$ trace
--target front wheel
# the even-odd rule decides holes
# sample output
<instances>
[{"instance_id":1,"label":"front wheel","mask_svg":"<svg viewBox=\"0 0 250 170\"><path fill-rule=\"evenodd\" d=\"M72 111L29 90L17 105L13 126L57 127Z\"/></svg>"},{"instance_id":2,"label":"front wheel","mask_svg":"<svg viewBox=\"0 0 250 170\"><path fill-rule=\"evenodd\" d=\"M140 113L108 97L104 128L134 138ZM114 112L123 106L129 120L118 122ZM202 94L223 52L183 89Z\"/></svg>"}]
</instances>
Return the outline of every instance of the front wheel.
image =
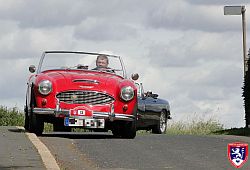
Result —
<instances>
[{"instance_id":1,"label":"front wheel","mask_svg":"<svg viewBox=\"0 0 250 170\"><path fill-rule=\"evenodd\" d=\"M29 128L30 132L34 133L38 136L42 135L44 128L44 123L43 118L42 116L37 114L31 113L30 117L29 118Z\"/></svg>"},{"instance_id":2,"label":"front wheel","mask_svg":"<svg viewBox=\"0 0 250 170\"><path fill-rule=\"evenodd\" d=\"M122 130L122 135L121 133L122 138L133 139L135 138L136 134L136 121L134 120L135 121L127 122L126 122Z\"/></svg>"},{"instance_id":3,"label":"front wheel","mask_svg":"<svg viewBox=\"0 0 250 170\"><path fill-rule=\"evenodd\" d=\"M152 129L152 133L159 134L164 134L166 132L167 126L167 116L165 111L163 109L160 114L160 117L157 123L157 125L155 125Z\"/></svg>"},{"instance_id":4,"label":"front wheel","mask_svg":"<svg viewBox=\"0 0 250 170\"><path fill-rule=\"evenodd\" d=\"M136 135L136 121L134 120L132 121L124 121L116 122L116 125L113 127L112 132L115 137L118 137L128 139L134 139Z\"/></svg>"},{"instance_id":5,"label":"front wheel","mask_svg":"<svg viewBox=\"0 0 250 170\"><path fill-rule=\"evenodd\" d=\"M29 127L29 123L30 125L29 121L28 108L26 104L25 108L24 112L25 110L25 119L24 126L25 130L29 131L30 130Z\"/></svg>"}]
</instances>

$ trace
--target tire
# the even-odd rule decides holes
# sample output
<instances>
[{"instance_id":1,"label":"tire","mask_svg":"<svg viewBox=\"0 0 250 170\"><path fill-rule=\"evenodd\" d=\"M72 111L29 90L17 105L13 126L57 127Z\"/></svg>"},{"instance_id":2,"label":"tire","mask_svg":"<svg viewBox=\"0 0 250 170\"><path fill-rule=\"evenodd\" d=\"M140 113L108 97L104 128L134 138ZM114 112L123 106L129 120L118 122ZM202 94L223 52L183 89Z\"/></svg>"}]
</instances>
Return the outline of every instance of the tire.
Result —
<instances>
[{"instance_id":1,"label":"tire","mask_svg":"<svg viewBox=\"0 0 250 170\"><path fill-rule=\"evenodd\" d=\"M30 118L29 124L30 132L34 133L38 136L41 136L43 132L44 128L44 123L43 118L42 116L37 114L31 113Z\"/></svg>"},{"instance_id":2,"label":"tire","mask_svg":"<svg viewBox=\"0 0 250 170\"><path fill-rule=\"evenodd\" d=\"M125 123L122 129L121 137L123 138L130 139L134 139L136 135L136 122L135 120L130 122L125 122Z\"/></svg>"},{"instance_id":3,"label":"tire","mask_svg":"<svg viewBox=\"0 0 250 170\"><path fill-rule=\"evenodd\" d=\"M28 111L29 111L27 108L27 120L26 120L28 124L28 128L31 133L35 133L38 136L42 135L44 128L44 121L42 116L37 114L33 113L33 110L35 106L35 100L33 92L32 91L31 98L30 108L30 112L28 115Z\"/></svg>"},{"instance_id":4,"label":"tire","mask_svg":"<svg viewBox=\"0 0 250 170\"><path fill-rule=\"evenodd\" d=\"M25 113L25 117L24 126L25 130L29 131L30 130L29 127L29 123L30 125L29 121L28 108L26 103L25 110L24 109Z\"/></svg>"},{"instance_id":5,"label":"tire","mask_svg":"<svg viewBox=\"0 0 250 170\"><path fill-rule=\"evenodd\" d=\"M159 119L157 123L152 129L152 133L157 134L162 134L166 133L167 125L167 116L166 111L162 110L160 114L160 115Z\"/></svg>"},{"instance_id":6,"label":"tire","mask_svg":"<svg viewBox=\"0 0 250 170\"><path fill-rule=\"evenodd\" d=\"M114 137L117 138L121 137L119 129L112 128L114 129L111 130Z\"/></svg>"},{"instance_id":7,"label":"tire","mask_svg":"<svg viewBox=\"0 0 250 170\"><path fill-rule=\"evenodd\" d=\"M121 138L130 139L134 139L136 135L136 122L135 120L133 121L117 121L114 126L112 130L112 132L114 136L114 137Z\"/></svg>"},{"instance_id":8,"label":"tire","mask_svg":"<svg viewBox=\"0 0 250 170\"><path fill-rule=\"evenodd\" d=\"M112 132L115 138L116 137L130 139L134 139L136 136L136 130L137 132L136 125L137 108L137 103L136 103L134 108L133 110L133 114L135 119L131 121L119 121L115 122L114 126L113 124Z\"/></svg>"}]
</instances>

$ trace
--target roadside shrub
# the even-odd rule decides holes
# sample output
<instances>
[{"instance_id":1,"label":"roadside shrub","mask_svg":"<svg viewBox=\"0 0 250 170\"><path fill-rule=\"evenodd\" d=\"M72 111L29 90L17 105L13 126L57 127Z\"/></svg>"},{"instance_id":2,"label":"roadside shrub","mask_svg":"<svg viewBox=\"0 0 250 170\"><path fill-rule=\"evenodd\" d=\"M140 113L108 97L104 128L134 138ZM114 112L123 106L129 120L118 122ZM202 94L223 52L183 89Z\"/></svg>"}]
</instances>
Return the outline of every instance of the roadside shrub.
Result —
<instances>
[{"instance_id":1,"label":"roadside shrub","mask_svg":"<svg viewBox=\"0 0 250 170\"><path fill-rule=\"evenodd\" d=\"M19 110L15 107L11 108L3 107L5 106L0 106L0 126L23 126L24 124L24 114L22 112L18 111Z\"/></svg>"}]
</instances>

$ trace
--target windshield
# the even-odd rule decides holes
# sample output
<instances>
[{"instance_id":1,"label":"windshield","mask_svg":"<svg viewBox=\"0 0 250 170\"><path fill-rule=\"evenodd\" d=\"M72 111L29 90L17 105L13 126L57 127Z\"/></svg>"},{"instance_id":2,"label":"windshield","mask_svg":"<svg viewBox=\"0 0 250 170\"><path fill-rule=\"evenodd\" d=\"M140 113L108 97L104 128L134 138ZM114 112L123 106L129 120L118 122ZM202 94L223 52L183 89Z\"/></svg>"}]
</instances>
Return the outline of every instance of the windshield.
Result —
<instances>
[{"instance_id":1,"label":"windshield","mask_svg":"<svg viewBox=\"0 0 250 170\"><path fill-rule=\"evenodd\" d=\"M44 52L41 58L38 68L37 72L39 73L48 70L59 70L57 69L64 70L89 70L97 72L107 72L115 74L126 78L126 74L124 66L121 57L112 55L93 53L78 52L64 51L46 51L48 52Z\"/></svg>"}]
</instances>

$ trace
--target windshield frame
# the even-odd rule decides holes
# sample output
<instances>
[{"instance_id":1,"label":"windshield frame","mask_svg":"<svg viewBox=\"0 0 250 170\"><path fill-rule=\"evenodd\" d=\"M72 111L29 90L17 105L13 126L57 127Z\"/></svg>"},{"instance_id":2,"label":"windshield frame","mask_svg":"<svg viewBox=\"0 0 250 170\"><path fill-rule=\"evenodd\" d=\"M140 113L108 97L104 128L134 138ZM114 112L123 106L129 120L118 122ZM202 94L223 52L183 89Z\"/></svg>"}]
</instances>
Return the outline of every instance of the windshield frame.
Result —
<instances>
[{"instance_id":1,"label":"windshield frame","mask_svg":"<svg viewBox=\"0 0 250 170\"><path fill-rule=\"evenodd\" d=\"M79 51L44 51L42 54L41 58L40 59L37 71L37 75L38 74L42 72L41 70L44 59L46 55L47 54L52 53L61 54L59 53L66 54L64 53L75 54L80 54L95 55L108 55L110 57L118 58L121 64L122 72L122 77L127 78L126 70L122 59L120 56L111 55L107 54L99 53L83 52ZM88 71L90 71L89 69Z\"/></svg>"}]
</instances>

